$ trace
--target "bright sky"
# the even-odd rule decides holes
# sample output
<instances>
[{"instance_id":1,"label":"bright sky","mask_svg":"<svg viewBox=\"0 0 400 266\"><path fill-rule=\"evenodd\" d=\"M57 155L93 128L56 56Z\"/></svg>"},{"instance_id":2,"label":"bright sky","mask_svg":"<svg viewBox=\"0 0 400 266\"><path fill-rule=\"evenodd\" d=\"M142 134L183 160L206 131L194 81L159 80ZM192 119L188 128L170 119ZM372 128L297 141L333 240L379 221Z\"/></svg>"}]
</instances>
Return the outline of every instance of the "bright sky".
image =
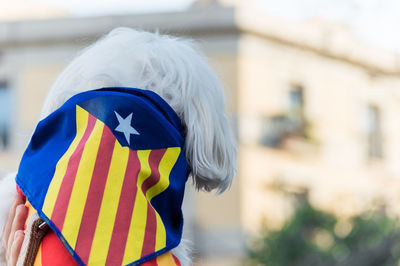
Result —
<instances>
[{"instance_id":1,"label":"bright sky","mask_svg":"<svg viewBox=\"0 0 400 266\"><path fill-rule=\"evenodd\" d=\"M238 0L248 5L253 1L257 7L273 13L279 16L299 20L306 19L312 17L322 17L349 24L353 29L359 38L371 44L386 48L400 53L400 36L399 32L400 24L400 0ZM77 16L99 15L112 14L157 12L179 10L183 10L192 4L195 0L40 0L53 5L57 4Z\"/></svg>"},{"instance_id":2,"label":"bright sky","mask_svg":"<svg viewBox=\"0 0 400 266\"><path fill-rule=\"evenodd\" d=\"M278 0L255 0L258 7L291 19L304 19L312 17L321 17L330 19L348 24L352 27L357 36L368 43L389 49L400 53L400 36L399 32L400 24L400 0Z\"/></svg>"},{"instance_id":3,"label":"bright sky","mask_svg":"<svg viewBox=\"0 0 400 266\"><path fill-rule=\"evenodd\" d=\"M137 13L143 13L167 11L182 10L188 7L194 0L41 0L41 2L45 2L54 5L58 5L66 9L74 15L83 16L90 16L110 14Z\"/></svg>"}]
</instances>

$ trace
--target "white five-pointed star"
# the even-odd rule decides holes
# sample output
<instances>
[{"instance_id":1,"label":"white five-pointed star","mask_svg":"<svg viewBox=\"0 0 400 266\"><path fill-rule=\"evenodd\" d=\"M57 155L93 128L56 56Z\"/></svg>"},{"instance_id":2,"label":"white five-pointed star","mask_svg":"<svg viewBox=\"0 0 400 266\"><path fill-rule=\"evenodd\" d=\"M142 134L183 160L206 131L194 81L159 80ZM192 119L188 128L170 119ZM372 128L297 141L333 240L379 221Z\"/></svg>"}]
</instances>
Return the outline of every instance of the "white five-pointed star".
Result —
<instances>
[{"instance_id":1,"label":"white five-pointed star","mask_svg":"<svg viewBox=\"0 0 400 266\"><path fill-rule=\"evenodd\" d=\"M133 113L129 114L124 120L115 110L114 112L118 120L119 124L115 129L115 131L117 131L123 133L128 143L129 146L130 144L130 135L132 134L136 135L140 135L138 131L131 126L132 116Z\"/></svg>"}]
</instances>

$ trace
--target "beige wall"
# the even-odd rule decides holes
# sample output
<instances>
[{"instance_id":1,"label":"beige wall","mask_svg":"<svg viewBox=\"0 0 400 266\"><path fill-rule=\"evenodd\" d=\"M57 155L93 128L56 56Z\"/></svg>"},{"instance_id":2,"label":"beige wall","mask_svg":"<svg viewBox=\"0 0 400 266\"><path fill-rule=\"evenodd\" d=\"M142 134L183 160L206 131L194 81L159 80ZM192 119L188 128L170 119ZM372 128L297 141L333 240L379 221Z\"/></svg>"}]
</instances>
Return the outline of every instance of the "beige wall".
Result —
<instances>
[{"instance_id":1,"label":"beige wall","mask_svg":"<svg viewBox=\"0 0 400 266\"><path fill-rule=\"evenodd\" d=\"M47 64L33 63L30 65L25 65L20 69L19 84L19 92L18 96L19 102L19 114L18 121L20 121L22 127L27 130L33 129L40 118L40 111L47 93L47 92L56 76L60 73L64 65L55 62Z\"/></svg>"}]
</instances>

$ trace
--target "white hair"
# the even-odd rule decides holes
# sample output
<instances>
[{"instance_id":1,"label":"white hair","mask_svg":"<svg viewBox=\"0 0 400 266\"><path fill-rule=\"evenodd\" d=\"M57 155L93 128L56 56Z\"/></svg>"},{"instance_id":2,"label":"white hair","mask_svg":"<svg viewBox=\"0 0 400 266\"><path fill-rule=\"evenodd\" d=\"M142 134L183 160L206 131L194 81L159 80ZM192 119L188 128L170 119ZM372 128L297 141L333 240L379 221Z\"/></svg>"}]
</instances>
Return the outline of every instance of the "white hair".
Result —
<instances>
[{"instance_id":1,"label":"white hair","mask_svg":"<svg viewBox=\"0 0 400 266\"><path fill-rule=\"evenodd\" d=\"M160 34L139 31L128 28L117 28L95 43L87 48L76 58L72 61L56 80L51 88L42 110L42 118L46 116L59 107L72 96L78 93L96 88L118 86L145 89L153 91L163 98L173 109L181 119L186 130L185 145L186 156L196 188L208 191L216 189L219 194L229 187L235 174L236 158L236 148L226 115L223 89L218 79L208 64L205 58L195 47L192 41Z\"/></svg>"}]
</instances>

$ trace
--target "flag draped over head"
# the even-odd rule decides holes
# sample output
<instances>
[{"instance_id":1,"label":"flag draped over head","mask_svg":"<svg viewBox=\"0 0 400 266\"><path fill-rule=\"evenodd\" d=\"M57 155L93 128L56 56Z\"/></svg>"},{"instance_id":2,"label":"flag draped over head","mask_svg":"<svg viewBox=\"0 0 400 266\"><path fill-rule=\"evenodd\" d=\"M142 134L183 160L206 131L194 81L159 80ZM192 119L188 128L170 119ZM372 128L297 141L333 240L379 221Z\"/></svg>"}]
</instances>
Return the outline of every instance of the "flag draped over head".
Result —
<instances>
[{"instance_id":1,"label":"flag draped over head","mask_svg":"<svg viewBox=\"0 0 400 266\"><path fill-rule=\"evenodd\" d=\"M39 123L21 161L16 182L41 218L46 221L78 263L82 265L136 265L152 259L176 247L181 240L183 221L181 208L185 184L188 174L188 168L183 149L184 145L183 127L179 118L169 105L155 93L138 89L126 88L104 88L75 95L62 106Z\"/></svg>"}]
</instances>

